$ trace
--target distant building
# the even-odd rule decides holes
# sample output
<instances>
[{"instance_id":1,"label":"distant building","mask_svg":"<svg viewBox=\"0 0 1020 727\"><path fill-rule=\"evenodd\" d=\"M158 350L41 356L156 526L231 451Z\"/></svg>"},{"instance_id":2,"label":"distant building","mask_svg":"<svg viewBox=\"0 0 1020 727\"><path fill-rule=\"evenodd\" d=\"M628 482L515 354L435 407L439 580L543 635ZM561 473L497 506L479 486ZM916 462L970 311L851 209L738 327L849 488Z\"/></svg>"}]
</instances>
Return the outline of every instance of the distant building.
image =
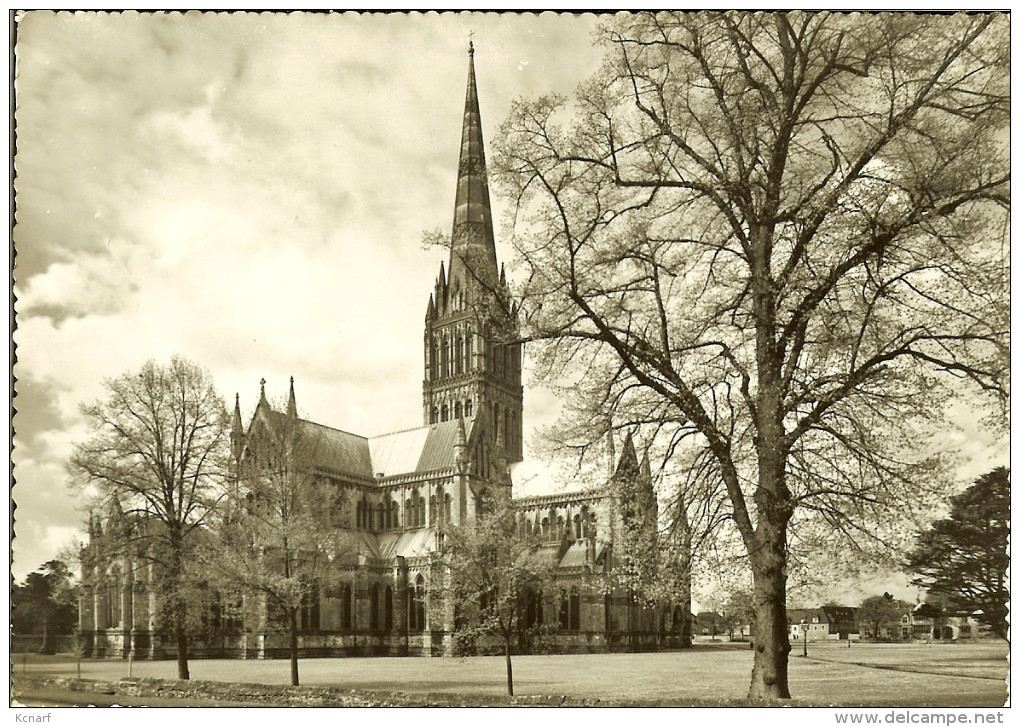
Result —
<instances>
[{"instance_id":1,"label":"distant building","mask_svg":"<svg viewBox=\"0 0 1020 727\"><path fill-rule=\"evenodd\" d=\"M300 418L292 379L286 413L273 411L263 391L247 427L236 403L232 443L236 463L250 457L249 438L254 429L273 426L284 416L312 444L305 464L342 494L339 516L357 549L334 582L320 584L302 609L300 647L306 655L450 654L456 627L453 605L443 603L434 579L446 577L439 532L443 523L469 523L484 511L487 495L512 489L510 466L523 458L522 344L517 339L517 311L496 258L472 48L470 58L449 267L441 265L424 319L423 419L420 426L369 438ZM556 591L531 594L526 610L528 624L545 626L550 634L544 647L556 651L596 651L677 646L689 614L679 605L641 606L626 592L606 585L622 546L623 510L636 507L651 509L653 526L658 513L647 458L641 461L629 436L612 476L598 489L516 499L520 530L546 539L544 553L556 567ZM157 572L127 557L111 558L94 544L86 548L85 580L89 585L82 598L80 630L89 651L99 656L168 657L174 647L158 634ZM210 592L208 617L196 632L194 654L260 658L285 654L288 638L264 603L247 597L243 604L222 603ZM93 537L103 530L145 528L111 511L93 523ZM634 502L621 503L617 482L625 476L636 482Z\"/></svg>"}]
</instances>

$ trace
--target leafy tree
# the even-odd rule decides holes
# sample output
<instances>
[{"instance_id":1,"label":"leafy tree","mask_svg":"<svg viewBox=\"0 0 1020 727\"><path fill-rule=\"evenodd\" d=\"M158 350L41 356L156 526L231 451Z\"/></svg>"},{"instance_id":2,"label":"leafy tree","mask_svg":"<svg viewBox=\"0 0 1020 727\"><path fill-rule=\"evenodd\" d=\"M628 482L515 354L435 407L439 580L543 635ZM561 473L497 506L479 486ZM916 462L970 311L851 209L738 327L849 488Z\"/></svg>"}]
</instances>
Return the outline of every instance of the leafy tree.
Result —
<instances>
[{"instance_id":1,"label":"leafy tree","mask_svg":"<svg viewBox=\"0 0 1020 727\"><path fill-rule=\"evenodd\" d=\"M756 611L753 593L748 590L739 590L730 594L723 611L725 622L732 640L734 629L741 628L745 625L754 626L756 617Z\"/></svg>"},{"instance_id":2,"label":"leafy tree","mask_svg":"<svg viewBox=\"0 0 1020 727\"><path fill-rule=\"evenodd\" d=\"M288 636L291 685L299 685L298 640L303 606L314 612L322 587L351 550L351 543L341 527L340 516L343 504L341 493L327 478L320 477L314 468L316 440L297 415L291 380L291 398L285 414L274 410L263 396L247 436L241 432L239 409L235 414L236 488L216 525L212 548L205 552L212 572L225 593L248 593L258 596L257 602L264 604L271 627L275 615L282 615Z\"/></svg>"},{"instance_id":3,"label":"leafy tree","mask_svg":"<svg viewBox=\"0 0 1020 727\"><path fill-rule=\"evenodd\" d=\"M189 679L188 640L190 605L188 567L205 519L221 497L226 450L226 412L207 372L193 363L175 355L167 366L148 361L141 369L105 382L107 398L80 407L92 432L88 439L76 445L68 464L76 488L98 499L106 501L124 515L125 529L119 533L120 542L107 538L105 556L137 555L158 565L164 628L176 641L178 678Z\"/></svg>"},{"instance_id":4,"label":"leafy tree","mask_svg":"<svg viewBox=\"0 0 1020 727\"><path fill-rule=\"evenodd\" d=\"M857 619L859 623L869 624L875 639L879 638L880 628L884 625L894 624L898 627L902 614L910 608L908 604L897 600L887 592L882 595L871 596L863 600L857 611Z\"/></svg>"},{"instance_id":5,"label":"leafy tree","mask_svg":"<svg viewBox=\"0 0 1020 727\"><path fill-rule=\"evenodd\" d=\"M907 567L918 576L911 582L926 589L930 595L942 599L948 608L973 613L980 610L978 618L989 626L1000 637L1005 638L1007 630L1006 618L1009 595L1006 579L1009 563L1008 545L1010 516L1010 485L1008 468L1000 467L982 476L963 493L951 499L951 510L948 518L937 521L927 530L918 534L916 546L908 558Z\"/></svg>"},{"instance_id":6,"label":"leafy tree","mask_svg":"<svg viewBox=\"0 0 1020 727\"><path fill-rule=\"evenodd\" d=\"M39 653L50 654L55 652L51 637L58 634L71 634L77 623L77 606L75 578L66 564L60 560L50 560L26 577L25 583L12 587L12 628L14 633L25 634L42 633L43 640Z\"/></svg>"},{"instance_id":7,"label":"leafy tree","mask_svg":"<svg viewBox=\"0 0 1020 727\"><path fill-rule=\"evenodd\" d=\"M447 523L442 528L446 564L449 569L449 578L442 587L449 596L459 617L458 637L470 639L493 637L502 642L505 657L508 695L514 696L512 654L513 640L533 625L526 622L527 600L549 592L554 564L542 556L542 538L522 534L508 490L496 488L488 491L484 513L474 520L458 525Z\"/></svg>"},{"instance_id":8,"label":"leafy tree","mask_svg":"<svg viewBox=\"0 0 1020 727\"><path fill-rule=\"evenodd\" d=\"M750 698L789 698L786 601L788 555L802 533L863 552L896 545L907 508L927 506L940 464L918 449L952 397L980 392L996 403L1006 401L1008 319L1007 288L1009 173L1006 140L1009 120L1008 19L993 15L660 13L620 16L602 31L608 55L603 69L580 87L573 105L558 97L517 102L501 131L495 157L495 181L515 202L515 246L524 268L523 325L542 370L553 376L599 361L620 367L618 393L659 403L663 418L685 429L688 454L726 494L726 515L738 533L753 577L757 623Z\"/></svg>"}]
</instances>

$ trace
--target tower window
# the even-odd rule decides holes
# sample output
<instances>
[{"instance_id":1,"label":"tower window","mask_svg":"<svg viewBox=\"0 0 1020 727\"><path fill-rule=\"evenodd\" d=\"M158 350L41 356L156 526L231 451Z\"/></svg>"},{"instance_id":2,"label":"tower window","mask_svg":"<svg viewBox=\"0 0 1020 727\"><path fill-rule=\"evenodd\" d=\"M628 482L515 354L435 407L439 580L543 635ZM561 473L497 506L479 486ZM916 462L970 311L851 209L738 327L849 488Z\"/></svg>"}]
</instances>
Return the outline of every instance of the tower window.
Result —
<instances>
[{"instance_id":1,"label":"tower window","mask_svg":"<svg viewBox=\"0 0 1020 727\"><path fill-rule=\"evenodd\" d=\"M469 418L473 416L473 407L472 400L468 399L465 404L465 416Z\"/></svg>"}]
</instances>

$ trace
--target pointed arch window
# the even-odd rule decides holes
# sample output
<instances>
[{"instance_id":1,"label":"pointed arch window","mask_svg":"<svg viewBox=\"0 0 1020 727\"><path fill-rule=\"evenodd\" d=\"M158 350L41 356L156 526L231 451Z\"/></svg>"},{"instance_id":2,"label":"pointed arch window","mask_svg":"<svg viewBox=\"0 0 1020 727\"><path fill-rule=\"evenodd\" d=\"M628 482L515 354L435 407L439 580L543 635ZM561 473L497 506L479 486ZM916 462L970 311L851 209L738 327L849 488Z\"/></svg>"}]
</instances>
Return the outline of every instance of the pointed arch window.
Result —
<instances>
[{"instance_id":1,"label":"pointed arch window","mask_svg":"<svg viewBox=\"0 0 1020 727\"><path fill-rule=\"evenodd\" d=\"M454 419L460 419L463 414L462 405L460 401L457 401L454 406Z\"/></svg>"},{"instance_id":2,"label":"pointed arch window","mask_svg":"<svg viewBox=\"0 0 1020 727\"><path fill-rule=\"evenodd\" d=\"M408 608L408 628L412 631L420 631L426 629L425 610L425 584L423 576L419 574L415 580L414 585L409 589Z\"/></svg>"},{"instance_id":3,"label":"pointed arch window","mask_svg":"<svg viewBox=\"0 0 1020 727\"><path fill-rule=\"evenodd\" d=\"M443 404L441 408L441 421L446 422L449 418L449 409L447 404Z\"/></svg>"},{"instance_id":4,"label":"pointed arch window","mask_svg":"<svg viewBox=\"0 0 1020 727\"><path fill-rule=\"evenodd\" d=\"M371 587L370 592L370 627L373 631L379 628L379 611L380 591L378 583L374 583Z\"/></svg>"},{"instance_id":5,"label":"pointed arch window","mask_svg":"<svg viewBox=\"0 0 1020 727\"><path fill-rule=\"evenodd\" d=\"M390 505L391 527L395 529L400 527L399 522L399 506L395 500L391 500Z\"/></svg>"},{"instance_id":6,"label":"pointed arch window","mask_svg":"<svg viewBox=\"0 0 1020 727\"><path fill-rule=\"evenodd\" d=\"M384 605L384 628L388 631L392 629L393 625L393 592L391 586L386 586L383 593Z\"/></svg>"},{"instance_id":7,"label":"pointed arch window","mask_svg":"<svg viewBox=\"0 0 1020 727\"><path fill-rule=\"evenodd\" d=\"M353 619L352 598L352 590L350 584L343 584L340 589L341 601L341 628L347 630L352 628Z\"/></svg>"},{"instance_id":8,"label":"pointed arch window","mask_svg":"<svg viewBox=\"0 0 1020 727\"><path fill-rule=\"evenodd\" d=\"M465 405L465 418L469 418L473 416L473 405L471 399L467 399Z\"/></svg>"},{"instance_id":9,"label":"pointed arch window","mask_svg":"<svg viewBox=\"0 0 1020 727\"><path fill-rule=\"evenodd\" d=\"M465 366L467 371L471 371L474 367L473 362L473 335L469 332L466 337L465 346Z\"/></svg>"},{"instance_id":10,"label":"pointed arch window","mask_svg":"<svg viewBox=\"0 0 1020 727\"><path fill-rule=\"evenodd\" d=\"M456 366L456 374L460 374L463 373L464 356L464 341L462 336L458 336L456 340L456 354L455 358Z\"/></svg>"}]
</instances>

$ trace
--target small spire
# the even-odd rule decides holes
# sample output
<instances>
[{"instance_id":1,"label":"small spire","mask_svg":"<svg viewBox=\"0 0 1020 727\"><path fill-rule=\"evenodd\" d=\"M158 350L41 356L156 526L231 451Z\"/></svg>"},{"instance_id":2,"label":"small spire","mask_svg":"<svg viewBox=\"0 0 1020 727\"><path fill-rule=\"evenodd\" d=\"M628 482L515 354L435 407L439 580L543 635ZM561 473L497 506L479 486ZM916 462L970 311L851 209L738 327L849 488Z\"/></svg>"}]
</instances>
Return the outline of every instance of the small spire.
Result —
<instances>
[{"instance_id":1,"label":"small spire","mask_svg":"<svg viewBox=\"0 0 1020 727\"><path fill-rule=\"evenodd\" d=\"M266 400L265 388L266 382L264 377L260 379L260 403Z\"/></svg>"},{"instance_id":2,"label":"small spire","mask_svg":"<svg viewBox=\"0 0 1020 727\"><path fill-rule=\"evenodd\" d=\"M430 294L426 316L426 320L429 320L435 317L435 307L434 298L433 294Z\"/></svg>"},{"instance_id":3,"label":"small spire","mask_svg":"<svg viewBox=\"0 0 1020 727\"><path fill-rule=\"evenodd\" d=\"M640 471L642 478L650 480L651 478L651 471L649 455L647 449L643 455L640 467Z\"/></svg>"},{"instance_id":4,"label":"small spire","mask_svg":"<svg viewBox=\"0 0 1020 727\"><path fill-rule=\"evenodd\" d=\"M294 377L290 376L290 385L287 409L287 416L293 418L297 418L296 401L294 386Z\"/></svg>"},{"instance_id":5,"label":"small spire","mask_svg":"<svg viewBox=\"0 0 1020 727\"><path fill-rule=\"evenodd\" d=\"M628 431L623 447L616 470L617 475L627 471L632 473L640 468L637 458L632 433Z\"/></svg>"}]
</instances>

